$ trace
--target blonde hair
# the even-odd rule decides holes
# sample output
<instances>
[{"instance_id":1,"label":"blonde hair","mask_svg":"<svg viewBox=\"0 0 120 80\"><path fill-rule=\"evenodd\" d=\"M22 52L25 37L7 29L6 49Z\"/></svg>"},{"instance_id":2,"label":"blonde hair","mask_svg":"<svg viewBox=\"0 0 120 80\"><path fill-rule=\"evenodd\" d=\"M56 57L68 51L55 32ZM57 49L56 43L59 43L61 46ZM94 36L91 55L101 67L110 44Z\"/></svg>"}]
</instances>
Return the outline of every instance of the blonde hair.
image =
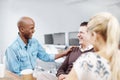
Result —
<instances>
[{"instance_id":1,"label":"blonde hair","mask_svg":"<svg viewBox=\"0 0 120 80\"><path fill-rule=\"evenodd\" d=\"M105 50L106 50L106 54L108 57L110 61L111 65L110 64L111 68L112 75L111 77L112 79L110 80L120 80L120 61L119 63L120 59L119 60L120 56L120 55L118 47L119 43L120 32L119 29L120 31L120 26L118 21L112 14L104 12L105 13L100 13L96 15L91 18L88 24L88 28L93 31L95 31L95 32L100 34L102 36L106 43L106 47L107 46Z\"/></svg>"}]
</instances>

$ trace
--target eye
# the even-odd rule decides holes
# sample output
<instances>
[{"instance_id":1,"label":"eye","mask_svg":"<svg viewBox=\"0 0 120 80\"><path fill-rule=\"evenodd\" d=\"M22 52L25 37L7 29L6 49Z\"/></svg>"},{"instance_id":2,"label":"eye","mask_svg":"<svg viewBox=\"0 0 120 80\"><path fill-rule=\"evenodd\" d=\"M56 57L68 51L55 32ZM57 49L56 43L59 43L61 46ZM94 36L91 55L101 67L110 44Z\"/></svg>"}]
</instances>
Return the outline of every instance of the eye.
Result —
<instances>
[{"instance_id":1,"label":"eye","mask_svg":"<svg viewBox=\"0 0 120 80\"><path fill-rule=\"evenodd\" d=\"M91 35L93 36L94 34L92 31Z\"/></svg>"}]
</instances>

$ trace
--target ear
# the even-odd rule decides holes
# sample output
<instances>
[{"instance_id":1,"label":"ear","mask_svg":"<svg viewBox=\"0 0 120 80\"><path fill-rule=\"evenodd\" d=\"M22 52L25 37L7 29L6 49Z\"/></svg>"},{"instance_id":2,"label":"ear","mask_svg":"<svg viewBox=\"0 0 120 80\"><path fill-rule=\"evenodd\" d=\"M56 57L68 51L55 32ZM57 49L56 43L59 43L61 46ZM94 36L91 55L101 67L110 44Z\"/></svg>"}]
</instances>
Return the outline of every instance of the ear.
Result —
<instances>
[{"instance_id":1,"label":"ear","mask_svg":"<svg viewBox=\"0 0 120 80\"><path fill-rule=\"evenodd\" d=\"M22 27L19 28L20 32L24 32L24 28Z\"/></svg>"},{"instance_id":2,"label":"ear","mask_svg":"<svg viewBox=\"0 0 120 80\"><path fill-rule=\"evenodd\" d=\"M97 36L96 32L92 32L92 35L93 41L96 41Z\"/></svg>"}]
</instances>

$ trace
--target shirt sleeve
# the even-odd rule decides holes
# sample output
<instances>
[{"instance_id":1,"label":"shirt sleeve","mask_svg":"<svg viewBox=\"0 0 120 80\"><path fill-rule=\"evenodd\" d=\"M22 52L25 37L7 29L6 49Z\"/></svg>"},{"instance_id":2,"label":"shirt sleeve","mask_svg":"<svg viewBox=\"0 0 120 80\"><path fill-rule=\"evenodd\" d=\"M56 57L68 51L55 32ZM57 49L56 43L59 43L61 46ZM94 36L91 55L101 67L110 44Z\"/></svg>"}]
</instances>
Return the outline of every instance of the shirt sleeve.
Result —
<instances>
[{"instance_id":1,"label":"shirt sleeve","mask_svg":"<svg viewBox=\"0 0 120 80\"><path fill-rule=\"evenodd\" d=\"M70 53L66 58L64 62L62 64L58 70L56 75L57 77L62 74L67 74L65 73L69 65L68 64L69 57Z\"/></svg>"},{"instance_id":2,"label":"shirt sleeve","mask_svg":"<svg viewBox=\"0 0 120 80\"><path fill-rule=\"evenodd\" d=\"M46 53L46 52L40 44L38 42L38 52L37 57L42 60L47 62L51 62L55 61L55 54L50 54Z\"/></svg>"},{"instance_id":3,"label":"shirt sleeve","mask_svg":"<svg viewBox=\"0 0 120 80\"><path fill-rule=\"evenodd\" d=\"M20 66L18 58L17 60L17 55L16 55L14 50L10 48L8 48L5 53L6 59L6 63L5 61L6 65L6 68L12 72L14 72L16 74L21 75L19 74L20 72Z\"/></svg>"}]
</instances>

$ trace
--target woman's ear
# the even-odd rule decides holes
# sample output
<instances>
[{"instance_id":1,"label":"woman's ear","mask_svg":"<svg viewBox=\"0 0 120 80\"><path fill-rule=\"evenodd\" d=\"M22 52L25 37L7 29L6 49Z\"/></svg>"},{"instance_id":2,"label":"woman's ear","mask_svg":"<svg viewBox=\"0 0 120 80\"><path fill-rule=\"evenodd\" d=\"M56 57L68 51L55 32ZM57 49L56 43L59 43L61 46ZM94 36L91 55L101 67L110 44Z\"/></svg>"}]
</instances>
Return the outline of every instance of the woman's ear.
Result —
<instances>
[{"instance_id":1,"label":"woman's ear","mask_svg":"<svg viewBox=\"0 0 120 80\"><path fill-rule=\"evenodd\" d=\"M96 36L97 38L96 33L97 32L92 32L92 35L93 41L96 41Z\"/></svg>"}]
</instances>

